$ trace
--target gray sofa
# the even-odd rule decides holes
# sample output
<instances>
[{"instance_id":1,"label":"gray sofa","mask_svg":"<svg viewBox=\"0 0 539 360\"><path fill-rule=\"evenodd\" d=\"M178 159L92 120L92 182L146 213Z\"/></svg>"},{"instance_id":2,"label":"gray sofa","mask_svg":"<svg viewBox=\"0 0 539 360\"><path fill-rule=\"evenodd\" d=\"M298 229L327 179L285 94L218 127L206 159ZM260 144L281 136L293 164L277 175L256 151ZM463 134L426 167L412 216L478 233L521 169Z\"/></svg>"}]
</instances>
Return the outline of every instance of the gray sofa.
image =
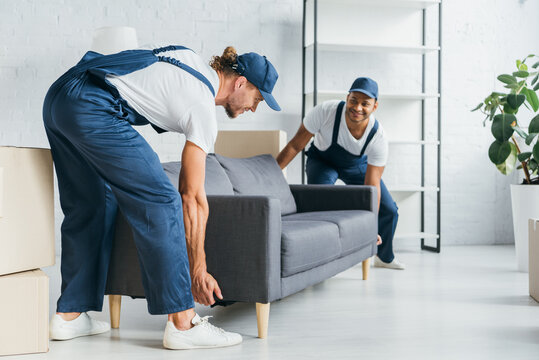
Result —
<instances>
[{"instance_id":1,"label":"gray sofa","mask_svg":"<svg viewBox=\"0 0 539 360\"><path fill-rule=\"evenodd\" d=\"M205 185L210 211L206 232L205 247L208 271L216 278L224 296L224 304L235 302L256 302L259 337L266 337L270 303L327 279L363 261L363 279L367 278L369 258L376 253L377 227L376 204L376 188L369 186L288 185L275 160L269 154L242 159L234 159L212 154L207 157ZM116 224L116 231L106 290L110 301L112 326L118 328L121 296L144 297L137 254L130 228L120 212ZM177 187L180 162L163 164L164 169L173 184Z\"/></svg>"}]
</instances>

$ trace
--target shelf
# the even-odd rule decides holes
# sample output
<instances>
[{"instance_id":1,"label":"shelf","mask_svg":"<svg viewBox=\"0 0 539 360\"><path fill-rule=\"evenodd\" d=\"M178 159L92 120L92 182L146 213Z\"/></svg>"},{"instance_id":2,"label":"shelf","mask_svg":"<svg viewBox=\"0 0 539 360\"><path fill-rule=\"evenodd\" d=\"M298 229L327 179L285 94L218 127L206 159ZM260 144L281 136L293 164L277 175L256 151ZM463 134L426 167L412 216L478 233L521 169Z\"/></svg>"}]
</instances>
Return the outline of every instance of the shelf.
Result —
<instances>
[{"instance_id":1,"label":"shelf","mask_svg":"<svg viewBox=\"0 0 539 360\"><path fill-rule=\"evenodd\" d=\"M440 235L432 233L419 232L417 233L411 233L395 234L394 239L395 240L409 240L428 239L438 239Z\"/></svg>"},{"instance_id":2,"label":"shelf","mask_svg":"<svg viewBox=\"0 0 539 360\"><path fill-rule=\"evenodd\" d=\"M439 187L430 186L426 187L418 186L388 186L388 190L391 192L435 192L439 191Z\"/></svg>"},{"instance_id":3,"label":"shelf","mask_svg":"<svg viewBox=\"0 0 539 360\"><path fill-rule=\"evenodd\" d=\"M425 54L431 52L440 50L440 46L424 46L420 45L416 46L383 45L371 45L349 44L327 43L318 43L318 51L347 52L360 52L383 53L395 53L418 54ZM313 48L313 44L306 44L306 49Z\"/></svg>"},{"instance_id":4,"label":"shelf","mask_svg":"<svg viewBox=\"0 0 539 360\"><path fill-rule=\"evenodd\" d=\"M436 5L440 4L440 0L317 0L320 2L325 2L333 4L335 3L351 5L370 5L382 7L400 7L422 9L428 8L430 6Z\"/></svg>"},{"instance_id":5,"label":"shelf","mask_svg":"<svg viewBox=\"0 0 539 360\"><path fill-rule=\"evenodd\" d=\"M439 94L431 93L379 93L379 100L423 100L433 98L438 98L441 96ZM348 91L337 91L325 90L321 90L317 92L318 97L329 99L344 99L348 93ZM314 93L310 92L305 94L306 97L313 97Z\"/></svg>"}]
</instances>

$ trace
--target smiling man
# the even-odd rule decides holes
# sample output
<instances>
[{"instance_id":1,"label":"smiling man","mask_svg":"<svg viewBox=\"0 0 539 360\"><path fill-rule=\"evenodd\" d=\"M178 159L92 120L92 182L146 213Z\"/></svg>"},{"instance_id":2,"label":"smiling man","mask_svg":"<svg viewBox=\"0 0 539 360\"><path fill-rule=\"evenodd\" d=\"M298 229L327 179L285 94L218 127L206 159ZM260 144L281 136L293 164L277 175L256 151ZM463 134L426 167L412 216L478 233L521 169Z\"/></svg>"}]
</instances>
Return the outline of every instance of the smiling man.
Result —
<instances>
[{"instance_id":1,"label":"smiling man","mask_svg":"<svg viewBox=\"0 0 539 360\"><path fill-rule=\"evenodd\" d=\"M314 135L314 142L307 151L306 173L309 184L334 184L338 178L350 185L371 185L377 187L379 209L378 254L375 258L374 266L395 269L404 269L405 265L396 259L393 252L392 243L398 219L397 207L389 192L381 179L388 157L388 143L382 127L372 114L378 108L378 85L374 80L361 76L353 82L345 101L328 101L316 106L305 118L297 133L276 158L281 168L286 167L290 162L308 143Z\"/></svg>"}]
</instances>

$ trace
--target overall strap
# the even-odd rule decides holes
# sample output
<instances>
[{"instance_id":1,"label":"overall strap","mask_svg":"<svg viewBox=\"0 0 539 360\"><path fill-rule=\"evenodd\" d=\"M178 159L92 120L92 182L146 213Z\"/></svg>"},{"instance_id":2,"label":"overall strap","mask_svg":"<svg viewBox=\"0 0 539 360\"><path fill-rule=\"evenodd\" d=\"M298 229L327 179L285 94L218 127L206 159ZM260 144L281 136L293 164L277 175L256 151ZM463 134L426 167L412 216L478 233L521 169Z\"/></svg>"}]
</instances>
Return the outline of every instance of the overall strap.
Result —
<instances>
[{"instance_id":1,"label":"overall strap","mask_svg":"<svg viewBox=\"0 0 539 360\"><path fill-rule=\"evenodd\" d=\"M375 123L373 127L369 133L365 143L363 147L359 156L362 157L368 145L376 133L378 129L379 125L378 121L375 118Z\"/></svg>"},{"instance_id":2,"label":"overall strap","mask_svg":"<svg viewBox=\"0 0 539 360\"><path fill-rule=\"evenodd\" d=\"M345 104L345 101L341 101L338 105L336 112L336 114L334 124L332 138L332 144L336 144L337 142L340 124L342 115L342 111Z\"/></svg>"},{"instance_id":3,"label":"overall strap","mask_svg":"<svg viewBox=\"0 0 539 360\"><path fill-rule=\"evenodd\" d=\"M208 79L202 74L188 65L176 59L169 57L158 55L156 55L162 52L174 50L192 50L182 46L177 46L172 45L164 47L155 49L154 48L153 52L157 57L159 61L167 62L177 66L189 73L202 82L207 86L214 97L216 96L215 91L212 85Z\"/></svg>"}]
</instances>

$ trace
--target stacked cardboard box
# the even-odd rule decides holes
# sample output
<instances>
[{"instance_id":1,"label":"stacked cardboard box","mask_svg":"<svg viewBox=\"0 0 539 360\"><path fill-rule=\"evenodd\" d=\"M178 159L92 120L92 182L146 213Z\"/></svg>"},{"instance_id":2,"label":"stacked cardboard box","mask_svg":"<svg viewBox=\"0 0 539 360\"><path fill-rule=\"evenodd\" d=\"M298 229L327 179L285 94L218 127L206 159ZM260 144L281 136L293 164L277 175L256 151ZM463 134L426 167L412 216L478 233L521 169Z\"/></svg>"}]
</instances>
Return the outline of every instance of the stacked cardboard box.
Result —
<instances>
[{"instance_id":1,"label":"stacked cardboard box","mask_svg":"<svg viewBox=\"0 0 539 360\"><path fill-rule=\"evenodd\" d=\"M539 219L528 219L529 225L529 291L530 295L535 301L539 302Z\"/></svg>"},{"instance_id":2,"label":"stacked cardboard box","mask_svg":"<svg viewBox=\"0 0 539 360\"><path fill-rule=\"evenodd\" d=\"M8 355L48 351L48 323L49 279L39 268L53 265L55 261L54 246L54 211L52 158L49 150L28 148L0 147L0 331L0 355Z\"/></svg>"},{"instance_id":3,"label":"stacked cardboard box","mask_svg":"<svg viewBox=\"0 0 539 360\"><path fill-rule=\"evenodd\" d=\"M271 154L275 159L282 149L286 146L287 142L286 132L279 130L220 130L218 134L214 148L215 153L225 156L235 158L244 158L264 154ZM283 173L286 178L286 169L283 169Z\"/></svg>"}]
</instances>

